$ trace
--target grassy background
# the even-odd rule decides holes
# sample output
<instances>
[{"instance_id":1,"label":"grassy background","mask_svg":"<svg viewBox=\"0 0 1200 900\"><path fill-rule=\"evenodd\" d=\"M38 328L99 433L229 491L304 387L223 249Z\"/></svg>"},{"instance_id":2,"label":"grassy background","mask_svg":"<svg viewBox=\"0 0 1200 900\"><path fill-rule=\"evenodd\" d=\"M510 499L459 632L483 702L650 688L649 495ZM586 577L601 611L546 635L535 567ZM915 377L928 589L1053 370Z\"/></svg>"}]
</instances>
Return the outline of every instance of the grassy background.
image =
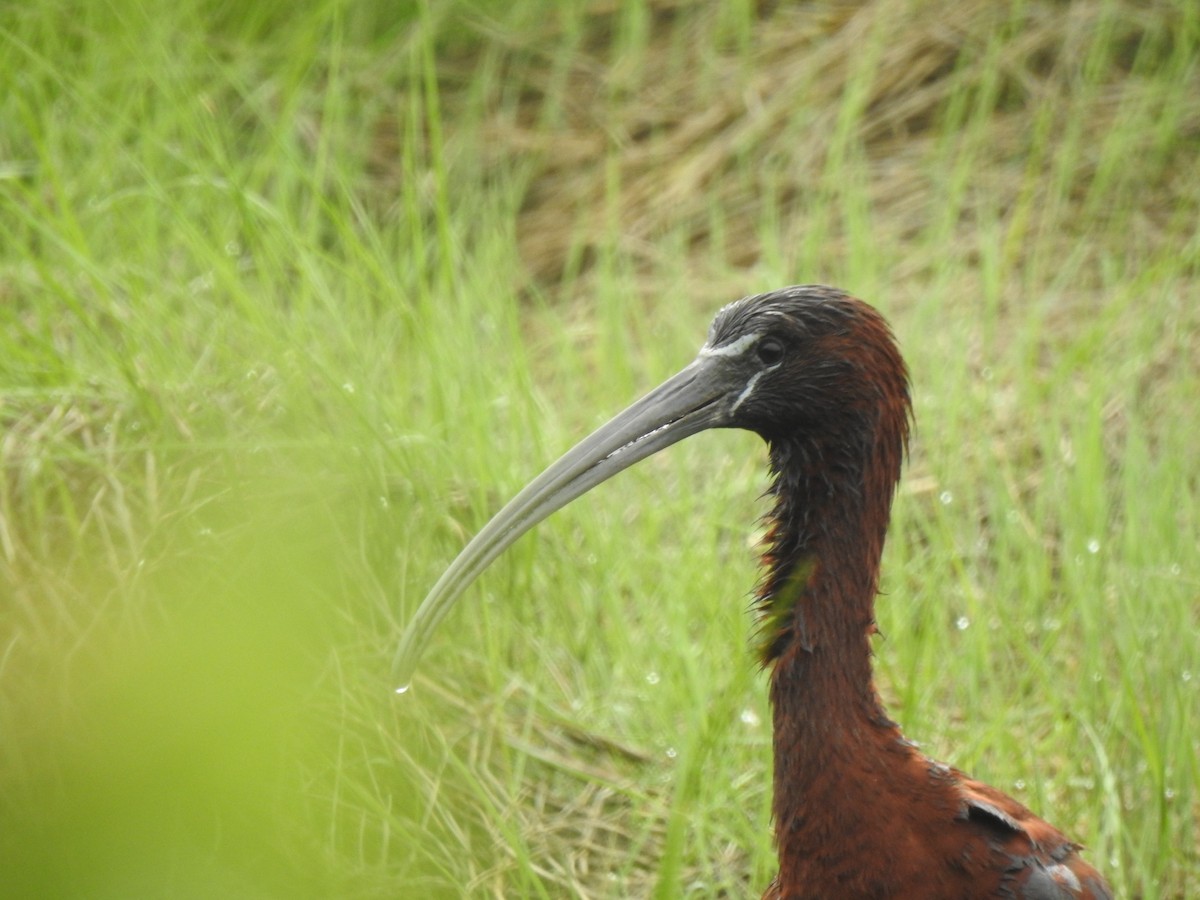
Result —
<instances>
[{"instance_id":1,"label":"grassy background","mask_svg":"<svg viewBox=\"0 0 1200 900\"><path fill-rule=\"evenodd\" d=\"M764 456L756 438L727 432L698 437L622 476L519 543L487 574L439 633L410 694L394 698L387 666L405 620L459 547L513 491L576 438L690 359L715 308L733 297L795 282L834 282L878 304L893 322L915 377L918 432L886 557L877 668L892 714L927 751L1007 790L1083 842L1122 896L1180 898L1200 893L1200 464L1194 432L1200 386L1200 10L1190 0L998 3L902 0L800 5L629 0L618 3L149 2L45 0L0 12L0 786L0 893L11 897L246 896L748 896L771 878L769 714L746 640Z\"/></svg>"}]
</instances>

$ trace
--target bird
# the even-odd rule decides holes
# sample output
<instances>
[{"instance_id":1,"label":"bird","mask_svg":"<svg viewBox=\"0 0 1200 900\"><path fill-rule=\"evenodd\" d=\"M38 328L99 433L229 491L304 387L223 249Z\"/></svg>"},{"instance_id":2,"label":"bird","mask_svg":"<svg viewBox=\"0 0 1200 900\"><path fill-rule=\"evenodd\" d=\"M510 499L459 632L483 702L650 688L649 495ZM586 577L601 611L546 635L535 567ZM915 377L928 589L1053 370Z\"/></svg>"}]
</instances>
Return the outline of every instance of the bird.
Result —
<instances>
[{"instance_id":1,"label":"bird","mask_svg":"<svg viewBox=\"0 0 1200 900\"><path fill-rule=\"evenodd\" d=\"M738 299L719 310L694 361L602 426L536 477L487 523L440 577L411 620L395 658L396 677L406 687L431 633L465 589L507 546L551 513L629 466L695 433L716 428L746 428L765 440L771 475L761 577L753 593L757 656L769 675L774 772L772 806L778 873L763 893L764 900L943 900L1112 900L1109 883L1081 855L1082 847L1008 795L926 756L887 715L873 679L872 637L877 631L875 605L885 538L913 421L909 373L889 324L875 308L834 287L802 284Z\"/></svg>"}]
</instances>

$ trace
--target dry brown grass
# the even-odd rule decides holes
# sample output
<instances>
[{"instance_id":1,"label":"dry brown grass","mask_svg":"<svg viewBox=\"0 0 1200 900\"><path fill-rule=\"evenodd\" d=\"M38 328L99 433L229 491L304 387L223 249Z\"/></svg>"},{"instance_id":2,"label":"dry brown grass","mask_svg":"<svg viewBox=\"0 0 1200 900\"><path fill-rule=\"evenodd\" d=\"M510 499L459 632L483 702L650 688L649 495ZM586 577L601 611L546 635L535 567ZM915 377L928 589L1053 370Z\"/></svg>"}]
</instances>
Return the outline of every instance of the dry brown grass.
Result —
<instances>
[{"instance_id":1,"label":"dry brown grass","mask_svg":"<svg viewBox=\"0 0 1200 900\"><path fill-rule=\"evenodd\" d=\"M1070 251L1101 210L1083 210L1105 136L1155 87L1134 71L1138 53L1153 44L1142 70L1168 51L1180 14L1168 4L1031 2L1016 22L1007 5L983 0L962 3L877 0L868 3L762 4L743 47L721 41L719 4L656 3L645 48L623 52L613 35L620 31L619 13L610 2L591 4L566 72L553 48L569 38L547 26L539 32L508 33L492 22L485 26L489 39L505 50L506 92L519 99L487 117L480 136L494 165L527 167L530 175L518 223L519 247L531 280L553 290L565 273L585 269L598 254L618 250L650 277L661 261L657 248L669 233L691 246L697 283L708 283L715 269L753 267L762 257L761 222L778 203L778 243L798 246L820 229L821 256L832 270L846 253L845 223L812 217L813 199L838 192L841 177L865 178L874 240L896 256L893 281L919 280L947 254L966 258L977 251L974 227L985 216L999 217L1009 265L1021 266L1028 246L1049 257ZM1150 253L1180 250L1180 229L1170 227L1171 212L1182 195L1194 206L1198 194L1189 159L1163 159L1149 130L1142 145L1127 148L1145 171L1126 174L1130 227L1124 239ZM968 154L969 178L949 245L920 240L946 216L945 166ZM1080 114L1087 124L1078 155L1060 172L1046 129ZM960 147L946 147L947 103L956 98L978 104ZM1200 102L1180 127L1191 139L1200 135ZM1117 52L1103 58L1090 55L1107 28ZM466 102L451 88L445 101L449 123ZM1040 207L1065 178L1067 202ZM446 62L447 85L466 83L456 62ZM1080 74L1098 66L1088 77L1104 89L1086 91ZM1200 97L1200 73L1193 69L1190 90ZM1112 249L1098 242L1087 252L1103 255ZM712 232L714 215L721 221L719 242Z\"/></svg>"}]
</instances>

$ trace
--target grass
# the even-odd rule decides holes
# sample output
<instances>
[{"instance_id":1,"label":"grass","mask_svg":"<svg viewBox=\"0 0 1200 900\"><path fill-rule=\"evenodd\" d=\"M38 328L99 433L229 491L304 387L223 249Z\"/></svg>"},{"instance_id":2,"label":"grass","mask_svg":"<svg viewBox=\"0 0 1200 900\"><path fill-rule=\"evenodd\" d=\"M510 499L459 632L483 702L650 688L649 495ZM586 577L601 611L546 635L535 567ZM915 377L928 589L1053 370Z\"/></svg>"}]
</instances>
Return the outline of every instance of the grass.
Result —
<instances>
[{"instance_id":1,"label":"grass","mask_svg":"<svg viewBox=\"0 0 1200 900\"><path fill-rule=\"evenodd\" d=\"M735 296L803 280L837 283L878 304L892 320L914 374L918 430L886 557L877 671L892 713L927 751L1009 791L1083 842L1122 897L1183 898L1200 891L1200 520L1193 416L1200 389L1200 316L1194 300L1200 248L1200 18L1190 2L812 4L760 13L754 5L514 4L179 3L165 16L148 4L59 1L10 7L0 17L0 227L0 848L6 896L746 896L771 878L769 714L747 636L764 452L751 436L719 432L686 442L573 505L509 551L442 627L410 694L395 699L387 666L406 618L467 537L526 480L583 433L690 359L715 308Z\"/></svg>"}]
</instances>

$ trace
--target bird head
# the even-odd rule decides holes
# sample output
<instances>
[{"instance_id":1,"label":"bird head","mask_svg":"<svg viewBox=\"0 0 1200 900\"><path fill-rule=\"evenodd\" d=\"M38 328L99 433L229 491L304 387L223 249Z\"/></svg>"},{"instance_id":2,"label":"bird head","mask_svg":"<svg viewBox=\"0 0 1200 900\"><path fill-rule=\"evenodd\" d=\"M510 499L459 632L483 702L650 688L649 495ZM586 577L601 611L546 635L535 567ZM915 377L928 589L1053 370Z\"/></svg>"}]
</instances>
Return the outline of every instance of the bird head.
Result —
<instances>
[{"instance_id":1,"label":"bird head","mask_svg":"<svg viewBox=\"0 0 1200 900\"><path fill-rule=\"evenodd\" d=\"M406 687L429 635L469 584L509 545L548 515L637 462L697 432L714 428L743 428L760 434L775 451L786 454L798 446L807 458L856 467L860 457L883 450L888 459L895 457L896 477L907 431L908 400L906 371L885 322L871 307L830 287L799 286L744 298L719 311L696 358L685 368L600 427L535 478L486 524L442 575L413 617L395 659L395 673Z\"/></svg>"},{"instance_id":2,"label":"bird head","mask_svg":"<svg viewBox=\"0 0 1200 900\"><path fill-rule=\"evenodd\" d=\"M705 367L708 383L724 392L723 401L727 419L719 426L744 428L756 432L772 445L794 440L848 447L872 436L893 410L908 416L907 371L883 316L866 304L830 287L808 285L793 287L736 300L719 311L695 363Z\"/></svg>"}]
</instances>

